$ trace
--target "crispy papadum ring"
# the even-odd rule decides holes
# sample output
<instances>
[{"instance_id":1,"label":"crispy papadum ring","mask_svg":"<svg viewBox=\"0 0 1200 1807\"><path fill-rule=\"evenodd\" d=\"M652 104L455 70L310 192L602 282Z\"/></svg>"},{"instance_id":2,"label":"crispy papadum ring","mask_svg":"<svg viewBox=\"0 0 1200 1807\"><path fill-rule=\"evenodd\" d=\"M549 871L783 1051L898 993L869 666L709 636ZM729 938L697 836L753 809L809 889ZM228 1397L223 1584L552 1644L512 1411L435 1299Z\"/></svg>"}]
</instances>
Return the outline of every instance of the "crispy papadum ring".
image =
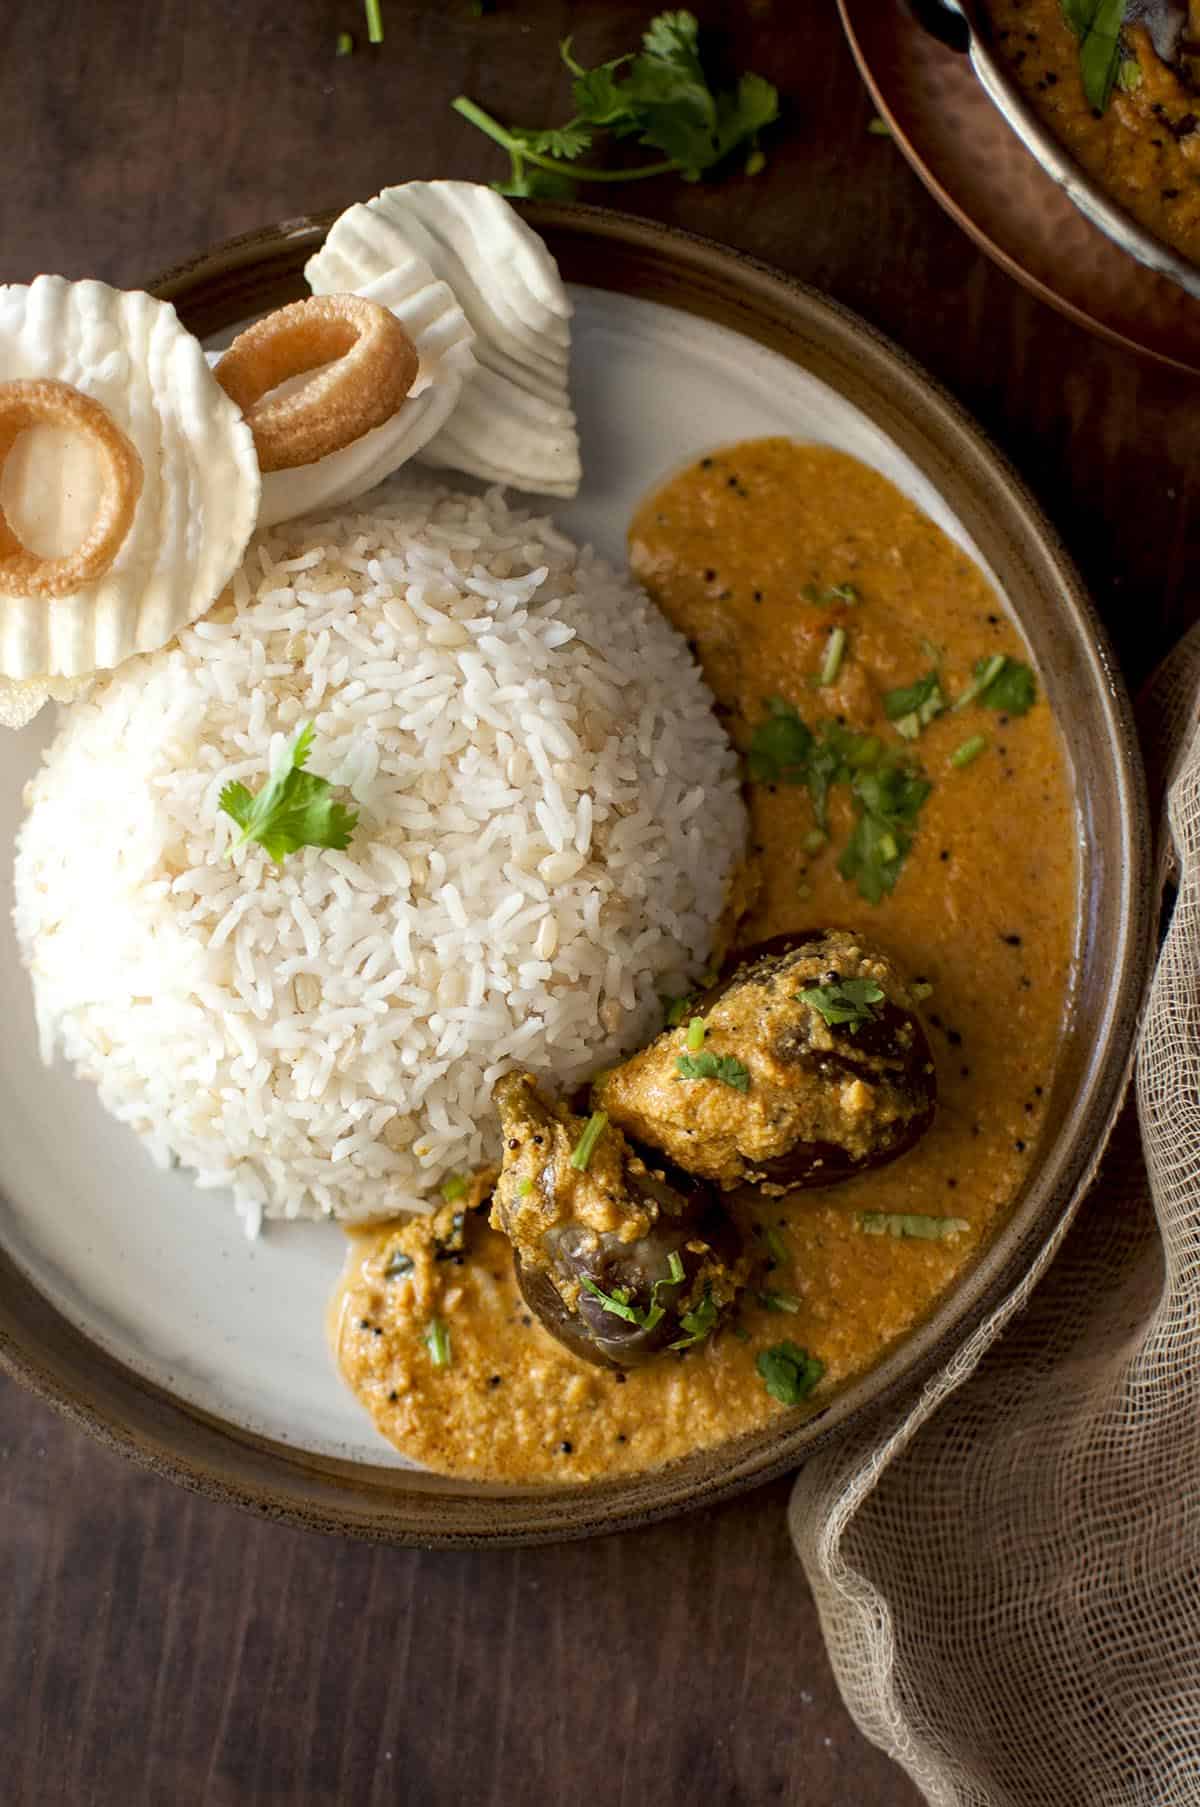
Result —
<instances>
[{"instance_id":1,"label":"crispy papadum ring","mask_svg":"<svg viewBox=\"0 0 1200 1807\"><path fill-rule=\"evenodd\" d=\"M55 379L18 379L0 384L0 473L20 434L40 424L73 429L93 442L102 464L103 488L101 502L85 538L70 555L45 558L26 547L16 535L0 506L0 592L11 595L53 598L71 594L104 574L111 566L132 525L143 482L143 465L137 450L104 406L72 385Z\"/></svg>"},{"instance_id":2,"label":"crispy papadum ring","mask_svg":"<svg viewBox=\"0 0 1200 1807\"><path fill-rule=\"evenodd\" d=\"M92 677L78 678L40 678L13 680L0 677L0 727L19 731L35 718L46 704L52 701L66 704L76 700L90 689L94 681Z\"/></svg>"},{"instance_id":3,"label":"crispy papadum ring","mask_svg":"<svg viewBox=\"0 0 1200 1807\"><path fill-rule=\"evenodd\" d=\"M263 473L311 464L348 446L390 418L404 401L418 375L419 357L410 336L390 310L353 294L334 294L288 304L240 333L214 368L216 379L241 410L253 434ZM285 397L263 401L280 383L325 365L330 366L303 388Z\"/></svg>"}]
</instances>

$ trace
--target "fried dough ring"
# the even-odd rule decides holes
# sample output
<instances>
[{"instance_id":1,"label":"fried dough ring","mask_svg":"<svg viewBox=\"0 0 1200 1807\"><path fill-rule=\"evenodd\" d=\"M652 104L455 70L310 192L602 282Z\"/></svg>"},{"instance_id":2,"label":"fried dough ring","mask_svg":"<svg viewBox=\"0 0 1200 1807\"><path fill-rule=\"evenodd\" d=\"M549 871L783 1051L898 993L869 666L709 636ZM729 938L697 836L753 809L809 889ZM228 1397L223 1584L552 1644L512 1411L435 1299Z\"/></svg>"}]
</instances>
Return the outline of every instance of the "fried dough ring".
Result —
<instances>
[{"instance_id":1,"label":"fried dough ring","mask_svg":"<svg viewBox=\"0 0 1200 1807\"><path fill-rule=\"evenodd\" d=\"M333 294L288 304L239 334L214 368L217 380L241 410L253 434L263 473L309 465L349 445L390 418L402 404L418 374L419 356L407 332L391 310L353 294ZM271 401L262 399L285 380L326 364L330 367L295 393Z\"/></svg>"},{"instance_id":2,"label":"fried dough ring","mask_svg":"<svg viewBox=\"0 0 1200 1807\"><path fill-rule=\"evenodd\" d=\"M16 535L0 506L0 593L51 598L70 594L104 574L111 566L132 525L143 482L143 467L139 453L104 406L75 387L55 379L17 379L0 384L0 473L20 434L35 426L47 424L73 429L91 441L100 456L104 486L100 504L85 538L70 555L45 558L26 547Z\"/></svg>"}]
</instances>

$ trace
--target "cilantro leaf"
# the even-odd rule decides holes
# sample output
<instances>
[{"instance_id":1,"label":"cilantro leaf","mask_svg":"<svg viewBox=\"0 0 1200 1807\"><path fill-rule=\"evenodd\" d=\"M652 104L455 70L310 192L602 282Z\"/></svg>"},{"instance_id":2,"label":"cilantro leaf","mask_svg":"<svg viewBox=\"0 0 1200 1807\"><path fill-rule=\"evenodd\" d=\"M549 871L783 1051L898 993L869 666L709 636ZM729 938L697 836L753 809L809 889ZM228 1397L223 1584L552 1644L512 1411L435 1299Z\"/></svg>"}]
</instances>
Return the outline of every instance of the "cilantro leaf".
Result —
<instances>
[{"instance_id":1,"label":"cilantro leaf","mask_svg":"<svg viewBox=\"0 0 1200 1807\"><path fill-rule=\"evenodd\" d=\"M905 738L916 738L920 731L946 709L946 700L941 688L939 672L931 670L913 684L888 691L883 698L885 713Z\"/></svg>"},{"instance_id":2,"label":"cilantro leaf","mask_svg":"<svg viewBox=\"0 0 1200 1807\"><path fill-rule=\"evenodd\" d=\"M277 864L304 845L341 850L347 848L358 822L358 813L332 801L330 782L305 770L315 733L311 722L298 733L286 766L281 768L256 796L238 781L227 784L220 794L219 806L243 831L228 852L252 840L257 841Z\"/></svg>"},{"instance_id":3,"label":"cilantro leaf","mask_svg":"<svg viewBox=\"0 0 1200 1807\"><path fill-rule=\"evenodd\" d=\"M1015 716L1025 715L1032 708L1037 696L1036 678L1028 665L1021 661L1005 657L999 670L985 685L979 695L979 700L997 711ZM977 677L981 674L982 668L989 661L980 661L975 668Z\"/></svg>"},{"instance_id":4,"label":"cilantro leaf","mask_svg":"<svg viewBox=\"0 0 1200 1807\"><path fill-rule=\"evenodd\" d=\"M875 981L860 978L845 980L835 984L807 988L797 994L798 998L820 1014L829 1026L843 1025L853 1032L863 1025L874 1021L876 1016L873 1006L884 1001L885 993Z\"/></svg>"},{"instance_id":5,"label":"cilantro leaf","mask_svg":"<svg viewBox=\"0 0 1200 1807\"><path fill-rule=\"evenodd\" d=\"M779 113L778 91L775 86L753 72L745 72L739 79L736 97L736 119L740 137L750 135L775 122ZM857 601L857 594L846 599ZM851 590L853 586L847 585L843 589ZM721 106L720 99L717 106L720 112Z\"/></svg>"},{"instance_id":6,"label":"cilantro leaf","mask_svg":"<svg viewBox=\"0 0 1200 1807\"><path fill-rule=\"evenodd\" d=\"M813 735L794 707L777 697L767 698L768 717L752 732L748 761L749 774L755 782L798 784L806 783L808 763L813 745Z\"/></svg>"},{"instance_id":7,"label":"cilantro leaf","mask_svg":"<svg viewBox=\"0 0 1200 1807\"><path fill-rule=\"evenodd\" d=\"M599 1301L605 1311L639 1327L644 1327L644 1312L631 1304L631 1294L624 1288L615 1288L612 1293L606 1293L587 1275L581 1277L582 1288Z\"/></svg>"},{"instance_id":8,"label":"cilantro leaf","mask_svg":"<svg viewBox=\"0 0 1200 1807\"><path fill-rule=\"evenodd\" d=\"M550 157L571 161L588 149L592 142L592 133L588 125L577 118L560 127L537 130L528 130L521 128L510 128L510 135L528 150Z\"/></svg>"},{"instance_id":9,"label":"cilantro leaf","mask_svg":"<svg viewBox=\"0 0 1200 1807\"><path fill-rule=\"evenodd\" d=\"M580 119L595 127L610 127L628 119L628 98L615 78L617 71L632 60L630 54L586 70L569 59L567 39L563 47L564 60L575 73L572 92L577 114Z\"/></svg>"},{"instance_id":10,"label":"cilantro leaf","mask_svg":"<svg viewBox=\"0 0 1200 1807\"><path fill-rule=\"evenodd\" d=\"M744 1094L749 1089L750 1077L748 1070L735 1056L717 1055L707 1050L693 1054L685 1054L678 1057L676 1062L677 1078L691 1081L714 1079Z\"/></svg>"},{"instance_id":11,"label":"cilantro leaf","mask_svg":"<svg viewBox=\"0 0 1200 1807\"><path fill-rule=\"evenodd\" d=\"M1079 62L1081 79L1087 101L1096 111L1104 113L1121 66L1121 29L1126 15L1126 0L1061 0L1064 18L1080 39Z\"/></svg>"},{"instance_id":12,"label":"cilantro leaf","mask_svg":"<svg viewBox=\"0 0 1200 1807\"><path fill-rule=\"evenodd\" d=\"M677 67L694 80L703 82L704 78L699 56L698 20L686 9L663 13L651 20L643 35L643 49L648 57Z\"/></svg>"},{"instance_id":13,"label":"cilantro leaf","mask_svg":"<svg viewBox=\"0 0 1200 1807\"><path fill-rule=\"evenodd\" d=\"M710 1290L706 1287L703 1297L699 1304L690 1311L681 1315L680 1323L685 1335L668 1346L673 1350L685 1349L705 1340L715 1327L719 1313L718 1308L711 1296Z\"/></svg>"},{"instance_id":14,"label":"cilantro leaf","mask_svg":"<svg viewBox=\"0 0 1200 1807\"><path fill-rule=\"evenodd\" d=\"M757 1358L756 1367L770 1395L783 1404L790 1406L800 1404L819 1382L825 1371L823 1362L791 1341L785 1341L761 1352Z\"/></svg>"}]
</instances>

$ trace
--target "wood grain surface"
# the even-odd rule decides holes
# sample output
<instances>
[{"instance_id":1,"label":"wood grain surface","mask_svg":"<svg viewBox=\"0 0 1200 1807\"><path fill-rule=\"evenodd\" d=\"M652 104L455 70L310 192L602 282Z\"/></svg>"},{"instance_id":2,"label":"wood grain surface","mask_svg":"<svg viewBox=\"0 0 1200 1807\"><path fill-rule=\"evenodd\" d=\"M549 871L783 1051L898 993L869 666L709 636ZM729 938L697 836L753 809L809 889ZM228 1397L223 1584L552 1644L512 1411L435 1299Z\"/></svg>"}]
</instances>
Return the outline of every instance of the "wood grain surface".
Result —
<instances>
[{"instance_id":1,"label":"wood grain surface","mask_svg":"<svg viewBox=\"0 0 1200 1807\"><path fill-rule=\"evenodd\" d=\"M6 1382L0 1384L0 1713L5 1738L0 1798L14 1807L336 1803L542 1807L794 1803L809 1807L909 1807L915 1792L854 1730L837 1699L815 1616L785 1534L786 1485L771 1486L721 1510L591 1545L497 1555L378 1551L264 1524L135 1472ZM23 281L41 269L135 284L219 239L265 222L364 197L389 181L438 175L494 179L504 159L448 109L462 91L511 120L544 123L565 111L554 46L570 30L585 61L613 55L632 44L651 4L504 0L478 19L466 0L384 1L386 43L368 51L357 0L6 0L0 36L0 115L6 126L0 201L0 278ZM710 235L778 265L851 305L922 360L978 417L1024 472L1080 561L1136 685L1193 618L1195 386L1087 336L1020 291L943 218L887 139L867 134L870 111L828 0L752 0L696 7L729 58L773 78L787 110L762 175L691 187L663 180L619 190L620 204ZM334 58L341 29L355 32L356 54Z\"/></svg>"}]
</instances>

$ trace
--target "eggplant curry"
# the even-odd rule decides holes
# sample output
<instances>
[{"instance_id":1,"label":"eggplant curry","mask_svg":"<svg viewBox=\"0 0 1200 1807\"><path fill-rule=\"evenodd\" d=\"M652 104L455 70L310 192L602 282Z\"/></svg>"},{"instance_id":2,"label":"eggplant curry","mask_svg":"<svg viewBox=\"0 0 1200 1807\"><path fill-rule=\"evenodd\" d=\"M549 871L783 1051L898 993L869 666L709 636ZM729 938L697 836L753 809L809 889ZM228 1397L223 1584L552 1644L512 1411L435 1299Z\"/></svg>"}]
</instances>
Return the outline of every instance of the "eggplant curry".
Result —
<instances>
[{"instance_id":1,"label":"eggplant curry","mask_svg":"<svg viewBox=\"0 0 1200 1807\"><path fill-rule=\"evenodd\" d=\"M1061 744L1023 646L983 575L953 541L875 471L829 448L767 438L716 452L676 475L640 507L629 534L633 571L692 644L744 764L752 831L722 967L696 995L665 1000L662 1032L579 1096L559 1097L552 1074L509 1073L496 1087L501 1167L451 1184L441 1212L356 1233L330 1322L340 1367L378 1427L407 1457L436 1471L513 1482L591 1479L646 1469L762 1426L782 1410L813 1411L923 1319L1011 1207L1034 1157L1070 997L1076 919L1078 824Z\"/></svg>"}]
</instances>

